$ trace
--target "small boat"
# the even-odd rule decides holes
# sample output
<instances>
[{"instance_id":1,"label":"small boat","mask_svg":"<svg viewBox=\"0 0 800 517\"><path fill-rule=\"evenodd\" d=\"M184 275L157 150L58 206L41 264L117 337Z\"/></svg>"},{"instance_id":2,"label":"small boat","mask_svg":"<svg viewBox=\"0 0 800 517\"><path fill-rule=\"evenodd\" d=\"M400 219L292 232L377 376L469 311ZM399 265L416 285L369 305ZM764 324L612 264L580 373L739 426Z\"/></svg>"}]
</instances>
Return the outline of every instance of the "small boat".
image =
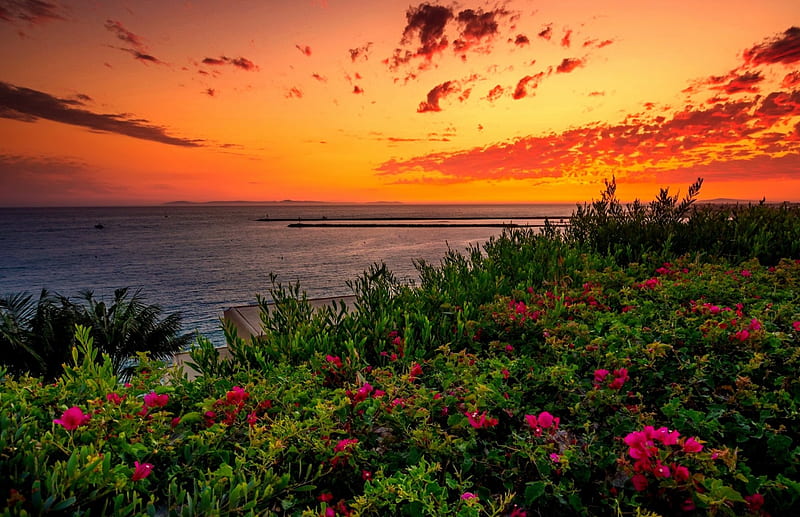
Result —
<instances>
[{"instance_id":1,"label":"small boat","mask_svg":"<svg viewBox=\"0 0 800 517\"><path fill-rule=\"evenodd\" d=\"M104 225L100 223L98 223L94 225L94 228L99 229L104 229Z\"/></svg>"}]
</instances>

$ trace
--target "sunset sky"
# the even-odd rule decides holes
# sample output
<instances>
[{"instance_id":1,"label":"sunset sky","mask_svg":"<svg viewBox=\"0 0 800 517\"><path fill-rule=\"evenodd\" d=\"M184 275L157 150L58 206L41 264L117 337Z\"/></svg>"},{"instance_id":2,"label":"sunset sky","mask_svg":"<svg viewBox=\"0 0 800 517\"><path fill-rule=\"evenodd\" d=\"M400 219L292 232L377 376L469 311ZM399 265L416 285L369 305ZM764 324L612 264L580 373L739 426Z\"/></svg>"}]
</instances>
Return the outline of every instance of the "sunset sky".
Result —
<instances>
[{"instance_id":1,"label":"sunset sky","mask_svg":"<svg viewBox=\"0 0 800 517\"><path fill-rule=\"evenodd\" d=\"M0 0L0 206L152 204L176 200L280 200L444 202L575 202L598 197L604 180L615 174L621 199L651 199L662 186L683 192L698 176L705 179L701 197L800 201L800 2L796 0L670 0L459 1L422 3L390 0L114 1Z\"/></svg>"}]
</instances>

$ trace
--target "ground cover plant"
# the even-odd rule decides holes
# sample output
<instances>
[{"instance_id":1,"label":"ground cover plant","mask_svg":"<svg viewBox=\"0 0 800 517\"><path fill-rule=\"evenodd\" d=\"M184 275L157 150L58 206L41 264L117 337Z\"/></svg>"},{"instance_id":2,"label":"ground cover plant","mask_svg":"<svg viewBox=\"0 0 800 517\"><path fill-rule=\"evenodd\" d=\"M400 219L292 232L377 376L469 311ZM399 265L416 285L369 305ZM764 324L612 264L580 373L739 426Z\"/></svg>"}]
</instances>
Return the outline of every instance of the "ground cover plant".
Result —
<instances>
[{"instance_id":1,"label":"ground cover plant","mask_svg":"<svg viewBox=\"0 0 800 517\"><path fill-rule=\"evenodd\" d=\"M205 514L334 516L349 515L788 515L800 509L800 348L800 255L739 257L696 249L672 254L668 248L613 241L601 252L590 238L583 243L550 229L542 234L514 229L466 253L451 251L437 264L419 263L420 284L401 286L384 266L378 264L350 283L357 299L354 311L337 304L313 311L299 286L273 283L273 305L263 304L264 335L253 342L241 340L231 327L225 330L233 358L221 361L209 341L200 338L191 355L202 376L195 380L143 355L129 381L120 381L110 358L100 357L88 327L76 328L76 346L63 375L52 381L0 371L0 502L6 515L192 515ZM753 214L787 222L781 235L793 235L798 215L792 208L761 206L717 223L739 225ZM692 217L673 220L678 237ZM764 238L754 231L743 240Z\"/></svg>"}]
</instances>

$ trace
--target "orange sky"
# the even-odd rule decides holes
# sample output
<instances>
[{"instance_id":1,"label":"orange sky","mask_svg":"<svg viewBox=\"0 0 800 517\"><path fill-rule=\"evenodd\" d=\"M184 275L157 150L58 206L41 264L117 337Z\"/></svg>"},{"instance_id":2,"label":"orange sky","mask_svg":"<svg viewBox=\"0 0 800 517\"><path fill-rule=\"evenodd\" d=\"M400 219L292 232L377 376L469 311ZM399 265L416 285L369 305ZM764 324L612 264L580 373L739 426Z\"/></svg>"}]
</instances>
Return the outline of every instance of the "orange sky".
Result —
<instances>
[{"instance_id":1,"label":"orange sky","mask_svg":"<svg viewBox=\"0 0 800 517\"><path fill-rule=\"evenodd\" d=\"M705 179L701 197L800 201L800 4L797 0L609 1L414 2L389 0L203 1L110 1L0 0L0 206L149 204L175 200L283 200L447 202L575 202L598 197L604 179L615 174L621 199L651 199L664 185L683 192L698 176Z\"/></svg>"}]
</instances>

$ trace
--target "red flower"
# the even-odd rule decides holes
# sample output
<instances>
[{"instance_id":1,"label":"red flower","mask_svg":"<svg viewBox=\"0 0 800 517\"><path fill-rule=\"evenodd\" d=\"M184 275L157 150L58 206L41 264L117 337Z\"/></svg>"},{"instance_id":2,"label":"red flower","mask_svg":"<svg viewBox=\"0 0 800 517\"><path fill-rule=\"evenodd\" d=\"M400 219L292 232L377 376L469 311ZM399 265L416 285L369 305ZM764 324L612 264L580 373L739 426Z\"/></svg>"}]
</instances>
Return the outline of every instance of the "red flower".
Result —
<instances>
[{"instance_id":1,"label":"red flower","mask_svg":"<svg viewBox=\"0 0 800 517\"><path fill-rule=\"evenodd\" d=\"M147 477L152 473L153 465L148 463L139 463L138 461L134 461L134 472L132 476L132 481L138 481L143 479Z\"/></svg>"},{"instance_id":2,"label":"red flower","mask_svg":"<svg viewBox=\"0 0 800 517\"><path fill-rule=\"evenodd\" d=\"M167 405L169 398L168 394L157 394L153 391L152 391L144 396L144 406L147 408L163 407Z\"/></svg>"},{"instance_id":3,"label":"red flower","mask_svg":"<svg viewBox=\"0 0 800 517\"><path fill-rule=\"evenodd\" d=\"M333 494L329 492L325 492L320 494L317 498L320 502L329 502L333 500Z\"/></svg>"},{"instance_id":4,"label":"red flower","mask_svg":"<svg viewBox=\"0 0 800 517\"><path fill-rule=\"evenodd\" d=\"M63 412L60 419L54 419L53 422L62 426L69 431L76 430L79 426L87 424L90 420L91 416L83 413L83 411L78 407L73 406Z\"/></svg>"},{"instance_id":5,"label":"red flower","mask_svg":"<svg viewBox=\"0 0 800 517\"><path fill-rule=\"evenodd\" d=\"M255 412L250 412L247 417L247 421L250 426L254 426L258 421L258 417Z\"/></svg>"},{"instance_id":6,"label":"red flower","mask_svg":"<svg viewBox=\"0 0 800 517\"><path fill-rule=\"evenodd\" d=\"M744 498L747 502L749 510L754 513L758 512L762 507L764 503L764 498L761 494L755 493L756 494L749 495Z\"/></svg>"},{"instance_id":7,"label":"red flower","mask_svg":"<svg viewBox=\"0 0 800 517\"><path fill-rule=\"evenodd\" d=\"M685 466L677 465L673 465L672 472L673 470L673 475L674 479L678 482L683 482L688 480L690 476L689 470Z\"/></svg>"},{"instance_id":8,"label":"red flower","mask_svg":"<svg viewBox=\"0 0 800 517\"><path fill-rule=\"evenodd\" d=\"M231 390L226 393L226 399L229 404L234 405L243 405L250 395L245 390L238 386L234 386Z\"/></svg>"},{"instance_id":9,"label":"red flower","mask_svg":"<svg viewBox=\"0 0 800 517\"><path fill-rule=\"evenodd\" d=\"M338 442L334 447L334 452L341 452L347 450L351 446L359 443L359 440L354 438L349 438L347 439L343 439Z\"/></svg>"},{"instance_id":10,"label":"red flower","mask_svg":"<svg viewBox=\"0 0 800 517\"><path fill-rule=\"evenodd\" d=\"M608 370L604 369L598 369L594 371L594 382L595 386L597 386L601 384L609 373L610 373Z\"/></svg>"},{"instance_id":11,"label":"red flower","mask_svg":"<svg viewBox=\"0 0 800 517\"><path fill-rule=\"evenodd\" d=\"M107 401L119 405L123 401L123 397L122 397L116 393L111 392L113 393L108 393L106 396Z\"/></svg>"},{"instance_id":12,"label":"red flower","mask_svg":"<svg viewBox=\"0 0 800 517\"><path fill-rule=\"evenodd\" d=\"M326 357L326 361L332 364L337 368L342 368L343 365L341 359L337 356L327 355Z\"/></svg>"},{"instance_id":13,"label":"red flower","mask_svg":"<svg viewBox=\"0 0 800 517\"><path fill-rule=\"evenodd\" d=\"M362 478L364 481L368 481L373 479L373 473L367 470L362 470Z\"/></svg>"}]
</instances>

